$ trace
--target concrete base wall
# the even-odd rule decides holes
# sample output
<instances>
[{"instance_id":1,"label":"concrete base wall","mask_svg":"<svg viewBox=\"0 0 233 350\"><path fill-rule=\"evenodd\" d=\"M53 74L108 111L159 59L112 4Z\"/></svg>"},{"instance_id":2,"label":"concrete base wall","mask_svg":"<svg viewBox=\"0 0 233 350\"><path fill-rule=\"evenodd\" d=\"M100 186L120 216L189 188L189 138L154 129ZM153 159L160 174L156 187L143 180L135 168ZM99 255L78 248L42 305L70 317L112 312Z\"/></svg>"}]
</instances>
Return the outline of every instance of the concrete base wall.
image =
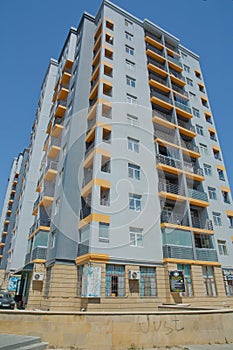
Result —
<instances>
[{"instance_id":1,"label":"concrete base wall","mask_svg":"<svg viewBox=\"0 0 233 350\"><path fill-rule=\"evenodd\" d=\"M166 311L145 313L131 313L127 312L111 313L52 312L32 311L0 311L0 325L1 333L18 334L37 336L41 337L43 341L49 342L50 346L59 347L70 347L74 345L80 349L91 350L126 350L133 343L137 346L145 349L160 346L183 345L187 344L232 343L233 339L232 325L233 323L233 310L189 311L176 311L170 312Z\"/></svg>"}]
</instances>

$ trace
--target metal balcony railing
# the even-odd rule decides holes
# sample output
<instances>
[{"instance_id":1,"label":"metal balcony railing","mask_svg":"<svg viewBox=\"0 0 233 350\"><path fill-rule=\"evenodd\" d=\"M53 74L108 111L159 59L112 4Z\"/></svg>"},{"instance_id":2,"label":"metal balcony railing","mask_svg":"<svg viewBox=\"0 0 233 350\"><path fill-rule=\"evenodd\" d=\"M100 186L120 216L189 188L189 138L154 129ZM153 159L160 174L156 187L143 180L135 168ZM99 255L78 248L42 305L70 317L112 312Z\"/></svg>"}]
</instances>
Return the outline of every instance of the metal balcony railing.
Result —
<instances>
[{"instance_id":1,"label":"metal balcony railing","mask_svg":"<svg viewBox=\"0 0 233 350\"><path fill-rule=\"evenodd\" d=\"M177 136L175 133L170 133L170 134L163 132L159 130L156 130L155 133L155 138L159 138L165 141L171 142L172 143L178 145L178 141Z\"/></svg>"},{"instance_id":2,"label":"metal balcony railing","mask_svg":"<svg viewBox=\"0 0 233 350\"><path fill-rule=\"evenodd\" d=\"M171 76L173 76L185 82L185 79L182 75L171 69L170 68L170 72Z\"/></svg>"},{"instance_id":3,"label":"metal balcony railing","mask_svg":"<svg viewBox=\"0 0 233 350\"><path fill-rule=\"evenodd\" d=\"M183 140L182 139L183 143L182 141L181 146L188 149L188 150L195 151L193 152L199 153L199 149L198 146L197 146L191 142L186 142Z\"/></svg>"},{"instance_id":4,"label":"metal balcony railing","mask_svg":"<svg viewBox=\"0 0 233 350\"><path fill-rule=\"evenodd\" d=\"M156 157L157 163L161 163L166 165L180 169L182 169L182 164L180 160L170 157L162 155L163 154L157 154Z\"/></svg>"},{"instance_id":5,"label":"metal balcony railing","mask_svg":"<svg viewBox=\"0 0 233 350\"><path fill-rule=\"evenodd\" d=\"M87 131L90 131L95 124L96 122L96 118L92 118L94 119L88 120L88 127Z\"/></svg>"},{"instance_id":6,"label":"metal balcony railing","mask_svg":"<svg viewBox=\"0 0 233 350\"><path fill-rule=\"evenodd\" d=\"M161 69L166 71L166 69L165 65L158 62L150 57L149 56L147 61L149 65L149 63Z\"/></svg>"},{"instance_id":7,"label":"metal balcony railing","mask_svg":"<svg viewBox=\"0 0 233 350\"><path fill-rule=\"evenodd\" d=\"M197 228L211 230L213 230L213 225L212 220L206 219L207 220L203 220L197 217L192 217L192 227Z\"/></svg>"},{"instance_id":8,"label":"metal balcony railing","mask_svg":"<svg viewBox=\"0 0 233 350\"><path fill-rule=\"evenodd\" d=\"M49 169L53 170L57 170L58 166L58 162L56 162L51 160L50 159L47 163L45 170L45 174Z\"/></svg>"},{"instance_id":9,"label":"metal balcony railing","mask_svg":"<svg viewBox=\"0 0 233 350\"><path fill-rule=\"evenodd\" d=\"M203 169L199 167L194 167L196 166L191 163L185 162L183 163L184 165L184 170L188 172L190 172L196 174L200 176L204 176L204 174Z\"/></svg>"},{"instance_id":10,"label":"metal balcony railing","mask_svg":"<svg viewBox=\"0 0 233 350\"><path fill-rule=\"evenodd\" d=\"M191 108L186 105L183 103L176 101L174 101L176 107L177 107L184 110L189 113L191 114Z\"/></svg>"},{"instance_id":11,"label":"metal balcony railing","mask_svg":"<svg viewBox=\"0 0 233 350\"><path fill-rule=\"evenodd\" d=\"M37 208L41 200L41 196L40 194L34 203L33 208L33 210L35 210L36 206Z\"/></svg>"},{"instance_id":12,"label":"metal balcony railing","mask_svg":"<svg viewBox=\"0 0 233 350\"><path fill-rule=\"evenodd\" d=\"M166 48L167 48L177 53L178 55L179 53L179 52L178 48L173 46L168 43L165 43Z\"/></svg>"},{"instance_id":13,"label":"metal balcony railing","mask_svg":"<svg viewBox=\"0 0 233 350\"><path fill-rule=\"evenodd\" d=\"M83 207L80 211L80 220L81 220L90 215L91 213L91 208L90 206L87 206Z\"/></svg>"},{"instance_id":14,"label":"metal balcony railing","mask_svg":"<svg viewBox=\"0 0 233 350\"><path fill-rule=\"evenodd\" d=\"M160 181L158 185L158 190L164 192L168 192L173 194L182 195L184 194L184 191L181 186L178 185L178 184L166 181Z\"/></svg>"},{"instance_id":15,"label":"metal balcony railing","mask_svg":"<svg viewBox=\"0 0 233 350\"><path fill-rule=\"evenodd\" d=\"M158 82L166 86L168 86L168 82L164 79L163 79L152 73L149 74L149 79L153 79L153 80Z\"/></svg>"},{"instance_id":16,"label":"metal balcony railing","mask_svg":"<svg viewBox=\"0 0 233 350\"><path fill-rule=\"evenodd\" d=\"M200 191L193 189L188 189L188 196L191 198L204 201L207 202L208 202L208 197L206 193L202 191Z\"/></svg>"},{"instance_id":17,"label":"metal balcony railing","mask_svg":"<svg viewBox=\"0 0 233 350\"><path fill-rule=\"evenodd\" d=\"M93 143L89 146L88 147L85 152L85 157L86 157L91 153L94 148L94 143Z\"/></svg>"},{"instance_id":18,"label":"metal balcony railing","mask_svg":"<svg viewBox=\"0 0 233 350\"><path fill-rule=\"evenodd\" d=\"M171 122L173 122L173 118L172 115L168 114L165 113L160 111L161 110L153 109L153 117L158 117L164 120Z\"/></svg>"},{"instance_id":19,"label":"metal balcony railing","mask_svg":"<svg viewBox=\"0 0 233 350\"><path fill-rule=\"evenodd\" d=\"M188 97L188 93L183 89L173 84L172 85L172 89L181 94Z\"/></svg>"},{"instance_id":20,"label":"metal balcony railing","mask_svg":"<svg viewBox=\"0 0 233 350\"><path fill-rule=\"evenodd\" d=\"M146 46L146 48L154 52L163 57L165 56L163 51L162 51L158 49L152 45L147 43Z\"/></svg>"},{"instance_id":21,"label":"metal balcony railing","mask_svg":"<svg viewBox=\"0 0 233 350\"><path fill-rule=\"evenodd\" d=\"M50 218L41 218L37 219L31 227L30 226L29 233L29 237L38 227L43 226L50 227Z\"/></svg>"},{"instance_id":22,"label":"metal balcony railing","mask_svg":"<svg viewBox=\"0 0 233 350\"><path fill-rule=\"evenodd\" d=\"M195 132L195 127L188 123L180 120L179 118L178 120L178 125L190 131Z\"/></svg>"},{"instance_id":23,"label":"metal balcony railing","mask_svg":"<svg viewBox=\"0 0 233 350\"><path fill-rule=\"evenodd\" d=\"M196 253L196 256L197 260L206 261L218 261L217 253L215 249L205 248L197 248L195 249Z\"/></svg>"},{"instance_id":24,"label":"metal balcony railing","mask_svg":"<svg viewBox=\"0 0 233 350\"><path fill-rule=\"evenodd\" d=\"M169 61L170 61L181 67L182 67L182 63L181 63L179 58L178 57L176 58L169 55L167 57Z\"/></svg>"},{"instance_id":25,"label":"metal balcony railing","mask_svg":"<svg viewBox=\"0 0 233 350\"><path fill-rule=\"evenodd\" d=\"M178 225L189 226L188 216L180 213L172 212L162 211L161 214L161 223L168 223Z\"/></svg>"},{"instance_id":26,"label":"metal balcony railing","mask_svg":"<svg viewBox=\"0 0 233 350\"><path fill-rule=\"evenodd\" d=\"M100 205L106 206L110 206L110 200L105 198L100 198Z\"/></svg>"},{"instance_id":27,"label":"metal balcony railing","mask_svg":"<svg viewBox=\"0 0 233 350\"><path fill-rule=\"evenodd\" d=\"M151 91L151 96L153 96L162 100L170 104L174 104L173 103L171 98L167 96L157 92L158 91L154 91L152 88Z\"/></svg>"},{"instance_id":28,"label":"metal balcony railing","mask_svg":"<svg viewBox=\"0 0 233 350\"><path fill-rule=\"evenodd\" d=\"M161 38L160 40L157 36L156 36L153 34L149 32L146 32L145 35L156 41L161 44L162 44Z\"/></svg>"}]
</instances>

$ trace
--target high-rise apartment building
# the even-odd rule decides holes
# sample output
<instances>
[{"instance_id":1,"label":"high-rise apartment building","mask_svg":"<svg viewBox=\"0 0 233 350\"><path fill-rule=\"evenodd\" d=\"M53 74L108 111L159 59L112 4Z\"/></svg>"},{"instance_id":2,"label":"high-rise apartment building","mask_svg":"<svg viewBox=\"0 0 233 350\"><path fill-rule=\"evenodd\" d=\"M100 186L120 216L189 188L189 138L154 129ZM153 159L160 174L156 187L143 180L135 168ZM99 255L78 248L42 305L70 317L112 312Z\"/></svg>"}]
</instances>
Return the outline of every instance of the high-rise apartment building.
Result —
<instances>
[{"instance_id":1,"label":"high-rise apartment building","mask_svg":"<svg viewBox=\"0 0 233 350\"><path fill-rule=\"evenodd\" d=\"M95 17L85 13L77 29L71 28L57 63L57 71L51 109L37 189L38 195L33 207L34 223L28 234L28 245L21 285L22 298L27 306L47 309L94 310L104 310L120 308L136 310L154 307L162 303L183 302L201 306L212 305L221 306L226 302L232 305L233 250L232 245L233 210L229 185L198 56L180 44L179 39L147 20L141 21L108 1L104 1ZM172 292L169 276L175 271L182 271L185 288L183 292Z\"/></svg>"}]
</instances>

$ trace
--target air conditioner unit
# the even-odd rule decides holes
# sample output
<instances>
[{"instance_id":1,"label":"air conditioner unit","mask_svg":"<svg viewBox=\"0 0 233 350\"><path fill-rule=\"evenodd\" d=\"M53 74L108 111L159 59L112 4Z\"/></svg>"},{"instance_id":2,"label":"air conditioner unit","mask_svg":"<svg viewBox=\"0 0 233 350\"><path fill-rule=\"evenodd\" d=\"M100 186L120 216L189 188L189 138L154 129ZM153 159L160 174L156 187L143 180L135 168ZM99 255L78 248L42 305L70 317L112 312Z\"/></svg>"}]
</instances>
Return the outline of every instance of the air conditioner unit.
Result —
<instances>
[{"instance_id":1,"label":"air conditioner unit","mask_svg":"<svg viewBox=\"0 0 233 350\"><path fill-rule=\"evenodd\" d=\"M43 281L44 279L44 273L34 272L33 275L33 281Z\"/></svg>"},{"instance_id":2,"label":"air conditioner unit","mask_svg":"<svg viewBox=\"0 0 233 350\"><path fill-rule=\"evenodd\" d=\"M129 279L132 280L139 280L140 278L140 271L130 270L129 273Z\"/></svg>"}]
</instances>

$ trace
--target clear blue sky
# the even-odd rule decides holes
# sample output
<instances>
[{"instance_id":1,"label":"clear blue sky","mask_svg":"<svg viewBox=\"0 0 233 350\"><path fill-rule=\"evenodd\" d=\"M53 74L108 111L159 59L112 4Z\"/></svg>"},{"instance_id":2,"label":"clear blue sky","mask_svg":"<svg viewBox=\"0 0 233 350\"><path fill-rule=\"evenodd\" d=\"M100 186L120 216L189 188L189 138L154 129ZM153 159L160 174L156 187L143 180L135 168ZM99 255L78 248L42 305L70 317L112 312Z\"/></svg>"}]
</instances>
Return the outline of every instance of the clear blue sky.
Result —
<instances>
[{"instance_id":1,"label":"clear blue sky","mask_svg":"<svg viewBox=\"0 0 233 350\"><path fill-rule=\"evenodd\" d=\"M40 88L50 57L58 58L65 39L71 26L77 27L83 12L85 11L95 15L100 4L100 0L71 0L67 1L55 0L42 0L38 1L26 0L9 0L0 2L0 38L1 42L0 65L0 98L1 102L0 155L0 207L2 204L12 159L29 144L29 137L34 118L40 91ZM114 0L116 4L141 19L147 18L179 38L182 44L199 55L209 98L217 129L231 186L233 188L233 114L232 106L233 92L233 0Z\"/></svg>"}]
</instances>

